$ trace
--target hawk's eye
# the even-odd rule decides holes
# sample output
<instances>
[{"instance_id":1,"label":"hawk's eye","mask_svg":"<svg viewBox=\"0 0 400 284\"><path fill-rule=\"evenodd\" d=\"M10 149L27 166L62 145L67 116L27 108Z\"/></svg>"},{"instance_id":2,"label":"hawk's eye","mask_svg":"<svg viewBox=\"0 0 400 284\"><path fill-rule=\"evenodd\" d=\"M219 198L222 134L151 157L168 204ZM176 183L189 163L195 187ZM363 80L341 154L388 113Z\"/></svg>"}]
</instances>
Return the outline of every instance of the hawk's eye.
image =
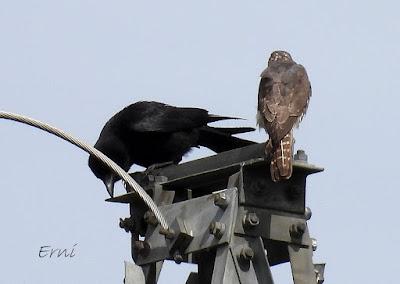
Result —
<instances>
[{"instance_id":1,"label":"hawk's eye","mask_svg":"<svg viewBox=\"0 0 400 284\"><path fill-rule=\"evenodd\" d=\"M262 77L262 81L261 84L266 91L272 90L271 89L273 84L271 83L273 83L272 79L268 77L264 77L263 79Z\"/></svg>"},{"instance_id":2,"label":"hawk's eye","mask_svg":"<svg viewBox=\"0 0 400 284\"><path fill-rule=\"evenodd\" d=\"M264 84L271 83L272 82L272 78L268 77L263 77L262 80L263 85Z\"/></svg>"},{"instance_id":3,"label":"hawk's eye","mask_svg":"<svg viewBox=\"0 0 400 284\"><path fill-rule=\"evenodd\" d=\"M269 93L269 91L270 93L272 89L272 85L271 82L268 82L264 84L263 83L264 91Z\"/></svg>"},{"instance_id":4,"label":"hawk's eye","mask_svg":"<svg viewBox=\"0 0 400 284\"><path fill-rule=\"evenodd\" d=\"M265 84L264 87L265 92L270 93L272 91L272 87L274 87L270 84Z\"/></svg>"}]
</instances>

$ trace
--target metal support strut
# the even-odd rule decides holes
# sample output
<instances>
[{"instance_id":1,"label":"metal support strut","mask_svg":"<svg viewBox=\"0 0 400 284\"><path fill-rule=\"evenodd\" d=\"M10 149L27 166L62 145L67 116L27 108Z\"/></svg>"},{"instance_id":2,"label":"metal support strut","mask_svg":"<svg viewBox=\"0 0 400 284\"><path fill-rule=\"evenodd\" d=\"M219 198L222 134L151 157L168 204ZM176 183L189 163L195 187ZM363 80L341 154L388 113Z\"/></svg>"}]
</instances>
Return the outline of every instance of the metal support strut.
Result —
<instances>
[{"instance_id":1,"label":"metal support strut","mask_svg":"<svg viewBox=\"0 0 400 284\"><path fill-rule=\"evenodd\" d=\"M310 237L307 222L311 217L311 210L305 205L306 176L324 170L307 163L307 157L302 150L295 156L293 174L290 179L275 184L270 178L268 165L264 158L264 144L258 144L178 165L172 165L144 173L134 173L135 178L152 198L170 226L168 231L163 230L158 221L133 191L107 201L126 203L130 205L130 218L122 221L132 234L132 256L137 266L127 265L125 283L133 283L153 284L157 282L163 261L172 260L178 263L184 262L198 264L198 273L191 273L186 283L225 284L263 283L268 284L274 283L270 270L271 266L287 262L291 264L293 280L295 284L321 284L324 280L324 264L313 264L312 258L313 252L316 248L316 241ZM138 277L137 271L141 271L142 281Z\"/></svg>"}]
</instances>

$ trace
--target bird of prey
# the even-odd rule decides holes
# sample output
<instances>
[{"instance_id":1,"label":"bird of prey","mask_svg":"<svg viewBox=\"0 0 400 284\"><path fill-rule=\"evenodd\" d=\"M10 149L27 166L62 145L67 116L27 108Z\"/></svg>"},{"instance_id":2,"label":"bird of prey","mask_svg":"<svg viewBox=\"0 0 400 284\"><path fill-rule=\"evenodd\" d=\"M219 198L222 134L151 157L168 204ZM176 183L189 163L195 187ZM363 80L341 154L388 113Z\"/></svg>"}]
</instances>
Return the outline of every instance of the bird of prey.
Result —
<instances>
[{"instance_id":1,"label":"bird of prey","mask_svg":"<svg viewBox=\"0 0 400 284\"><path fill-rule=\"evenodd\" d=\"M235 118L208 114L207 110L196 108L180 108L157 102L140 101L128 106L113 116L104 126L94 147L105 154L127 172L134 163L147 168L155 164L172 163L176 164L180 162L183 156L193 147L204 146L216 152L221 152L254 144L254 142L231 136L235 134L254 131L254 128L247 127L231 128L223 128L209 127L208 123L221 120ZM103 181L110 195L113 197L114 183L120 178L94 156L90 156L88 164L95 176Z\"/></svg>"},{"instance_id":2,"label":"bird of prey","mask_svg":"<svg viewBox=\"0 0 400 284\"><path fill-rule=\"evenodd\" d=\"M292 174L292 166L293 136L292 131L293 127L298 125L306 112L311 94L311 86L305 68L301 65L294 62L290 54L284 51L273 51L269 59L267 68L261 74L261 78L259 86L258 101L257 122L261 128L264 128L269 135L270 140L266 144L266 155L271 160L270 167L271 177L274 182L290 178Z\"/></svg>"}]
</instances>

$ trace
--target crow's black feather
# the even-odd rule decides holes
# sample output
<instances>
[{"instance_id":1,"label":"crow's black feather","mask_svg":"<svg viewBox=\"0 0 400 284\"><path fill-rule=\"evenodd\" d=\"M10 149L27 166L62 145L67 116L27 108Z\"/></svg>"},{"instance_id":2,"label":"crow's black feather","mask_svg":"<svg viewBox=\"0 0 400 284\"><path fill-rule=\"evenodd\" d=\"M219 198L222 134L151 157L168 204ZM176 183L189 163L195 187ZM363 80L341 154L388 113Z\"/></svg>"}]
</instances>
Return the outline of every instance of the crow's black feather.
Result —
<instances>
[{"instance_id":1,"label":"crow's black feather","mask_svg":"<svg viewBox=\"0 0 400 284\"><path fill-rule=\"evenodd\" d=\"M156 164L168 162L179 163L184 155L193 147L204 146L216 152L221 152L254 144L255 142L233 137L232 134L248 132L255 129L247 127L237 128L216 128L208 126L209 122L226 119L235 119L237 118L211 115L206 110L197 108L180 108L156 102L138 102L126 107L111 118L104 126L94 147L104 153L126 171L134 164L146 167ZM113 195L113 185L119 178L100 161L93 156L89 156L89 166L95 175L104 182L111 196Z\"/></svg>"}]
</instances>

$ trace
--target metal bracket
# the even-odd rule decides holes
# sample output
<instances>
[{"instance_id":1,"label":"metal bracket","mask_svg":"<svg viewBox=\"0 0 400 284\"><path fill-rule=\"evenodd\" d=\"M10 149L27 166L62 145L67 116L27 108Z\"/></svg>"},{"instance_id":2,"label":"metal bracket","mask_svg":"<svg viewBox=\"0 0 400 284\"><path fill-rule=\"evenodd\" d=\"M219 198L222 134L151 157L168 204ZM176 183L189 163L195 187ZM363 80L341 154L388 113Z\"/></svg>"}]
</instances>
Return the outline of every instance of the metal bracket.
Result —
<instances>
[{"instance_id":1,"label":"metal bracket","mask_svg":"<svg viewBox=\"0 0 400 284\"><path fill-rule=\"evenodd\" d=\"M124 284L146 284L145 281L144 273L143 272L142 267L139 266L133 263L125 261L124 263L125 267L125 271Z\"/></svg>"},{"instance_id":2,"label":"metal bracket","mask_svg":"<svg viewBox=\"0 0 400 284\"><path fill-rule=\"evenodd\" d=\"M150 245L150 251L146 256L142 255L137 255L136 263L141 265L168 258L173 258L170 252L173 247L176 246L178 238L183 234L193 238L184 246L188 246L181 253L186 254L195 252L229 242L232 234L235 217L237 213L237 188L222 190L218 193L224 193L230 201L226 208L222 208L217 204L215 204L215 199L216 193L160 207L161 211L169 224L176 222L172 229L177 230L170 239L158 233L160 229L160 225L154 226L149 226L144 240ZM181 221L177 222L178 218Z\"/></svg>"},{"instance_id":3,"label":"metal bracket","mask_svg":"<svg viewBox=\"0 0 400 284\"><path fill-rule=\"evenodd\" d=\"M324 277L325 263L320 263L322 264L314 264L314 270L316 274L318 284L322 284L324 281Z\"/></svg>"},{"instance_id":4,"label":"metal bracket","mask_svg":"<svg viewBox=\"0 0 400 284\"><path fill-rule=\"evenodd\" d=\"M294 284L317 284L317 274L316 276L314 265L312 261L312 246L306 248L298 246L299 245L289 244L288 248L290 259Z\"/></svg>"},{"instance_id":5,"label":"metal bracket","mask_svg":"<svg viewBox=\"0 0 400 284\"><path fill-rule=\"evenodd\" d=\"M268 261L261 238L255 238L234 236L230 244L218 247L211 284L250 284L254 283L267 284L273 284L272 277Z\"/></svg>"},{"instance_id":6,"label":"metal bracket","mask_svg":"<svg viewBox=\"0 0 400 284\"><path fill-rule=\"evenodd\" d=\"M192 273L186 283L220 284L273 283L270 266L290 261L295 284L321 284L324 280L324 264L312 264L312 254L316 247L316 241L310 238L307 223L311 216L311 210L305 206L306 186L306 176L324 170L308 163L305 154L299 150L293 163L293 174L290 179L277 183L272 182L268 170L268 163L265 159L264 144L258 144L178 165L172 165L143 173L134 173L136 178L149 193L165 217L169 225L169 230L161 230L155 216L149 211L135 194L130 192L109 200L115 202L129 203L131 219L122 220L121 225L125 230L132 232L133 259L142 269L146 284L156 284L164 260L175 260L176 263L185 262L198 264L198 273ZM139 236L146 237L139 240Z\"/></svg>"}]
</instances>

